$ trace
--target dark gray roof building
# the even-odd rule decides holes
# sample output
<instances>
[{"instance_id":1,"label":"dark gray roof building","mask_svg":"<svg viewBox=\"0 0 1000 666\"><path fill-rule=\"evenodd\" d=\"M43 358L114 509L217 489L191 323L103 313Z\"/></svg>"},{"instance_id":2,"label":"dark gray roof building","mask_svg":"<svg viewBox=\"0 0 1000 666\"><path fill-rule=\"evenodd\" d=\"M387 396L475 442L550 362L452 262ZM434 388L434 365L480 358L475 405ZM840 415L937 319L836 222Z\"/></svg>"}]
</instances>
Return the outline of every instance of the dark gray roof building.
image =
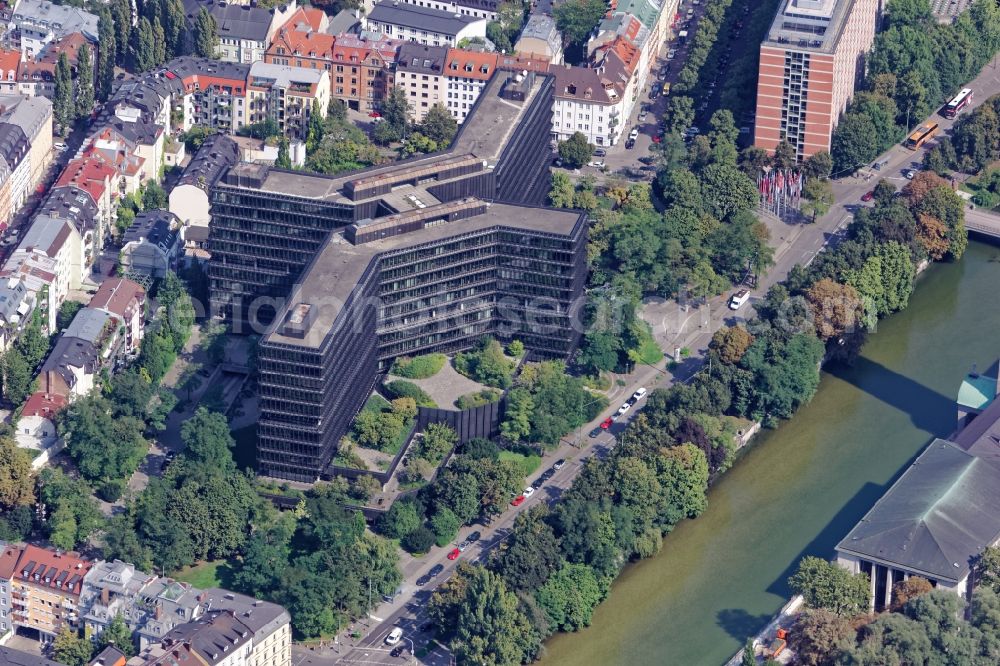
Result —
<instances>
[{"instance_id":1,"label":"dark gray roof building","mask_svg":"<svg viewBox=\"0 0 1000 666\"><path fill-rule=\"evenodd\" d=\"M249 5L229 4L223 2L188 0L184 5L189 21L193 21L201 7L205 7L212 15L217 24L219 38L237 39L257 41L266 41L272 19L272 14L270 10L253 7Z\"/></svg>"},{"instance_id":2,"label":"dark gray roof building","mask_svg":"<svg viewBox=\"0 0 1000 666\"><path fill-rule=\"evenodd\" d=\"M927 448L837 546L838 557L843 562L846 557L861 562L863 572L867 561L869 574L873 565L927 578L935 584L963 591L972 563L982 550L1000 540L1000 461L976 456L945 440L936 439ZM886 596L877 590L903 578L894 574L891 580L879 581L880 572L875 568L876 598Z\"/></svg>"},{"instance_id":3,"label":"dark gray roof building","mask_svg":"<svg viewBox=\"0 0 1000 666\"><path fill-rule=\"evenodd\" d=\"M397 69L418 74L427 74L440 75L444 69L449 47L443 46L429 46L411 42L400 45L397 60Z\"/></svg>"},{"instance_id":4,"label":"dark gray roof building","mask_svg":"<svg viewBox=\"0 0 1000 666\"><path fill-rule=\"evenodd\" d=\"M0 645L0 664L7 666L62 666L60 663L43 657Z\"/></svg>"},{"instance_id":5,"label":"dark gray roof building","mask_svg":"<svg viewBox=\"0 0 1000 666\"><path fill-rule=\"evenodd\" d=\"M161 645L167 649L174 644L188 645L193 652L211 666L221 662L252 640L253 632L248 626L238 619L232 611L214 610L205 613L196 621L177 626L164 637Z\"/></svg>"},{"instance_id":6,"label":"dark gray roof building","mask_svg":"<svg viewBox=\"0 0 1000 666\"><path fill-rule=\"evenodd\" d=\"M378 24L400 26L406 27L416 31L424 31L449 35L457 35L469 25L482 20L477 18L454 13L387 0L383 0L374 6L367 16L367 20Z\"/></svg>"},{"instance_id":7,"label":"dark gray roof building","mask_svg":"<svg viewBox=\"0 0 1000 666\"><path fill-rule=\"evenodd\" d=\"M239 147L233 139L223 134L216 134L207 138L187 166L175 186L186 185L194 185L207 191L229 167L235 165L240 159Z\"/></svg>"}]
</instances>

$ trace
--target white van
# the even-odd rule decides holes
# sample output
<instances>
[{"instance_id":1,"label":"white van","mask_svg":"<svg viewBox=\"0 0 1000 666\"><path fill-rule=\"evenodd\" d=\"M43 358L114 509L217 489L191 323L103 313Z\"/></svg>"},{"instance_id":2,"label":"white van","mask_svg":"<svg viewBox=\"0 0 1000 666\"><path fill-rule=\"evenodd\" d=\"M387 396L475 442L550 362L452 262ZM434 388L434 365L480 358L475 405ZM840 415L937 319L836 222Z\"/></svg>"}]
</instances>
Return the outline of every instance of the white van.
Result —
<instances>
[{"instance_id":1,"label":"white van","mask_svg":"<svg viewBox=\"0 0 1000 666\"><path fill-rule=\"evenodd\" d=\"M737 310L749 301L750 295L749 290L741 290L733 294L729 302L728 307L732 310Z\"/></svg>"},{"instance_id":2,"label":"white van","mask_svg":"<svg viewBox=\"0 0 1000 666\"><path fill-rule=\"evenodd\" d=\"M385 637L385 643L388 645L395 645L399 643L403 635L403 631L400 627L396 627Z\"/></svg>"}]
</instances>

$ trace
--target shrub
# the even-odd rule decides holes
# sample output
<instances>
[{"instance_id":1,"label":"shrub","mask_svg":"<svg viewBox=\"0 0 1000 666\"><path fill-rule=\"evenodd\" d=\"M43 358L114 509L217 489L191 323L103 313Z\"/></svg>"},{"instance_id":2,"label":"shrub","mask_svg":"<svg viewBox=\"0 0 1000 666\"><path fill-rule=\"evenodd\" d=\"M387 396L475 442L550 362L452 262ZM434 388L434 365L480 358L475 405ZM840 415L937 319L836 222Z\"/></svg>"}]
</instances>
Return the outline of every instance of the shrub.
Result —
<instances>
[{"instance_id":1,"label":"shrub","mask_svg":"<svg viewBox=\"0 0 1000 666\"><path fill-rule=\"evenodd\" d=\"M401 357L396 359L391 370L391 374L412 379L420 379L432 377L440 371L447 360L445 355L436 353L413 357Z\"/></svg>"},{"instance_id":2,"label":"shrub","mask_svg":"<svg viewBox=\"0 0 1000 666\"><path fill-rule=\"evenodd\" d=\"M459 353L454 360L454 367L461 374L485 385L500 388L508 388L512 382L511 377L516 366L514 362L504 356L503 349L499 342L491 338L483 338L474 351Z\"/></svg>"},{"instance_id":3,"label":"shrub","mask_svg":"<svg viewBox=\"0 0 1000 666\"><path fill-rule=\"evenodd\" d=\"M426 553L436 541L435 533L426 527L422 526L413 530L404 537L401 542L402 547L409 552L414 555Z\"/></svg>"},{"instance_id":4,"label":"shrub","mask_svg":"<svg viewBox=\"0 0 1000 666\"><path fill-rule=\"evenodd\" d=\"M489 388L480 391L464 395L458 398L455 402L456 407L461 410L469 409L482 406L499 400L502 394L498 389Z\"/></svg>"},{"instance_id":5,"label":"shrub","mask_svg":"<svg viewBox=\"0 0 1000 666\"><path fill-rule=\"evenodd\" d=\"M395 380L384 385L385 390L394 398L412 398L418 407L436 408L438 406L431 397L417 385L411 382L403 380Z\"/></svg>"}]
</instances>

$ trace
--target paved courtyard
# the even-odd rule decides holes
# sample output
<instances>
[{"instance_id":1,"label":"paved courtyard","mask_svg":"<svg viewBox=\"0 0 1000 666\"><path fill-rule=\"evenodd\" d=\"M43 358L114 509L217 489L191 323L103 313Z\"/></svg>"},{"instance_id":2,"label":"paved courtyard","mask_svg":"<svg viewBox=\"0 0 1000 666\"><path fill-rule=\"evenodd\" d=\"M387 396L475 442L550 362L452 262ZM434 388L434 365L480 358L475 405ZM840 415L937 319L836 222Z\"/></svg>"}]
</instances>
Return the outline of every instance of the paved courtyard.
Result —
<instances>
[{"instance_id":1,"label":"paved courtyard","mask_svg":"<svg viewBox=\"0 0 1000 666\"><path fill-rule=\"evenodd\" d=\"M487 387L472 380L458 373L451 364L450 359L435 376L424 379L409 379L391 375L387 376L386 381L400 380L409 381L417 385L429 395L441 409L455 409L454 403L460 396L482 390Z\"/></svg>"}]
</instances>

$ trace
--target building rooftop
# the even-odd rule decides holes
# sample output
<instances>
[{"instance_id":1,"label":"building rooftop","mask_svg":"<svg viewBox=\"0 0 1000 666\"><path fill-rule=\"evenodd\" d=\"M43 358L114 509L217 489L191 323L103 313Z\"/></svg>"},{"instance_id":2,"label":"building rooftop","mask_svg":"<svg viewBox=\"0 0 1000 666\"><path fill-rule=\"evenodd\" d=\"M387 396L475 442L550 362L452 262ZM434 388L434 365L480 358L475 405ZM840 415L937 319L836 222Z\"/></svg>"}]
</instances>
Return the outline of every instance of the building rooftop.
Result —
<instances>
[{"instance_id":1,"label":"building rooftop","mask_svg":"<svg viewBox=\"0 0 1000 666\"><path fill-rule=\"evenodd\" d=\"M52 102L44 97L31 97L31 98L3 96L0 100L0 121L19 126L25 134L29 141L33 141L45 126L46 122L52 115Z\"/></svg>"},{"instance_id":2,"label":"building rooftop","mask_svg":"<svg viewBox=\"0 0 1000 666\"><path fill-rule=\"evenodd\" d=\"M997 364L994 364L986 373L970 372L963 380L958 393L957 402L959 406L980 410L988 406L996 397L1000 389L998 385Z\"/></svg>"},{"instance_id":3,"label":"building rooftop","mask_svg":"<svg viewBox=\"0 0 1000 666\"><path fill-rule=\"evenodd\" d=\"M202 604L208 609L217 610L231 611L237 619L245 625L256 635L261 633L269 635L278 627L289 622L290 618L288 613L282 606L220 588L208 588L202 592Z\"/></svg>"},{"instance_id":4,"label":"building rooftop","mask_svg":"<svg viewBox=\"0 0 1000 666\"><path fill-rule=\"evenodd\" d=\"M473 198L433 206L401 214L397 223L419 218L427 227L353 245L344 234L333 234L304 270L298 286L288 298L285 312L279 315L266 338L266 342L318 348L332 328L340 312L349 301L358 283L377 257L396 251L458 235L502 227L569 236L583 223L584 217L577 211L493 204L488 205ZM297 304L308 304L308 322L304 323L305 335L301 337L281 333L285 321ZM485 210L480 214L456 219L450 217L461 209L470 210L473 205ZM393 216L372 220L371 225L393 225Z\"/></svg>"},{"instance_id":5,"label":"building rooftop","mask_svg":"<svg viewBox=\"0 0 1000 666\"><path fill-rule=\"evenodd\" d=\"M206 89L222 80L228 85L235 81L245 82L250 70L250 65L193 56L182 56L170 60L165 66L165 71L173 74L181 79L185 89L193 89L197 83L200 89Z\"/></svg>"},{"instance_id":6,"label":"building rooftop","mask_svg":"<svg viewBox=\"0 0 1000 666\"><path fill-rule=\"evenodd\" d=\"M369 21L385 24L399 25L417 30L431 32L446 35L454 36L469 25L485 20L460 14L407 4L396 0L381 0L369 13L367 17Z\"/></svg>"},{"instance_id":7,"label":"building rooftop","mask_svg":"<svg viewBox=\"0 0 1000 666\"><path fill-rule=\"evenodd\" d=\"M0 662L6 666L62 666L59 662L53 661L44 657L21 651L6 646L0 645Z\"/></svg>"},{"instance_id":8,"label":"building rooftop","mask_svg":"<svg viewBox=\"0 0 1000 666\"><path fill-rule=\"evenodd\" d=\"M99 215L99 209L89 191L71 184L53 188L38 210L39 214L32 223L32 227L36 224L39 217L46 216L68 220L82 236L86 230L95 228Z\"/></svg>"},{"instance_id":9,"label":"building rooftop","mask_svg":"<svg viewBox=\"0 0 1000 666\"><path fill-rule=\"evenodd\" d=\"M2 550L0 550L0 579L10 580L12 578L22 551L22 547L15 544L8 544L0 542L2 546Z\"/></svg>"},{"instance_id":10,"label":"building rooftop","mask_svg":"<svg viewBox=\"0 0 1000 666\"><path fill-rule=\"evenodd\" d=\"M82 33L95 43L98 37L98 16L73 6L55 4L46 0L21 0L16 5L13 15L13 21L19 25L28 24L49 29L58 37L76 32Z\"/></svg>"},{"instance_id":11,"label":"building rooftop","mask_svg":"<svg viewBox=\"0 0 1000 666\"><path fill-rule=\"evenodd\" d=\"M1000 464L1000 400L994 400L954 437L954 443L970 454L996 461Z\"/></svg>"},{"instance_id":12,"label":"building rooftop","mask_svg":"<svg viewBox=\"0 0 1000 666\"><path fill-rule=\"evenodd\" d=\"M38 585L62 590L75 595L79 595L84 577L93 564L75 553L46 549L31 545L26 545L20 556L15 574L16 579Z\"/></svg>"},{"instance_id":13,"label":"building rooftop","mask_svg":"<svg viewBox=\"0 0 1000 666\"><path fill-rule=\"evenodd\" d=\"M252 641L252 631L231 612L211 610L202 615L198 620L177 626L164 637L162 646L168 649L174 644L188 645L195 654L211 666L226 660L244 645Z\"/></svg>"},{"instance_id":14,"label":"building rooftop","mask_svg":"<svg viewBox=\"0 0 1000 666\"><path fill-rule=\"evenodd\" d=\"M931 579L959 582L969 573L971 563L982 550L1000 539L1000 462L976 456L947 441L936 438L838 545L837 550L918 572Z\"/></svg>"},{"instance_id":15,"label":"building rooftop","mask_svg":"<svg viewBox=\"0 0 1000 666\"><path fill-rule=\"evenodd\" d=\"M397 55L397 69L420 74L438 75L442 74L448 54L448 47L424 45L413 42L407 42L399 47Z\"/></svg>"},{"instance_id":16,"label":"building rooftop","mask_svg":"<svg viewBox=\"0 0 1000 666\"><path fill-rule=\"evenodd\" d=\"M509 72L500 72L487 84L470 113L459 129L450 149L451 154L471 154L492 164L498 160L515 129L519 126L524 112L529 108L542 88L542 80L532 72L521 81L516 80L522 75Z\"/></svg>"},{"instance_id":17,"label":"building rooftop","mask_svg":"<svg viewBox=\"0 0 1000 666\"><path fill-rule=\"evenodd\" d=\"M303 84L312 87L320 83L324 77L329 75L325 70L266 63L262 61L255 61L250 67L248 87L265 87L275 86L282 88Z\"/></svg>"},{"instance_id":18,"label":"building rooftop","mask_svg":"<svg viewBox=\"0 0 1000 666\"><path fill-rule=\"evenodd\" d=\"M444 73L448 76L487 81L493 76L497 68L498 55L494 53L470 51L461 49L448 48Z\"/></svg>"},{"instance_id":19,"label":"building rooftop","mask_svg":"<svg viewBox=\"0 0 1000 666\"><path fill-rule=\"evenodd\" d=\"M783 0L779 10L762 44L784 48L825 53L833 53L854 3L861 0Z\"/></svg>"},{"instance_id":20,"label":"building rooftop","mask_svg":"<svg viewBox=\"0 0 1000 666\"><path fill-rule=\"evenodd\" d=\"M518 44L527 39L535 39L546 43L550 53L544 55L553 55L562 52L562 37L553 18L545 14L532 12L529 17L518 39ZM523 50L515 44L515 50L519 51Z\"/></svg>"},{"instance_id":21,"label":"building rooftop","mask_svg":"<svg viewBox=\"0 0 1000 666\"><path fill-rule=\"evenodd\" d=\"M40 391L36 391L25 402L22 409L22 417L29 416L41 417L50 419L68 403L67 399L63 396L55 394L51 394ZM0 560L0 577L2 577L3 566Z\"/></svg>"},{"instance_id":22,"label":"building rooftop","mask_svg":"<svg viewBox=\"0 0 1000 666\"><path fill-rule=\"evenodd\" d=\"M207 138L195 154L176 183L175 187L183 185L193 185L207 191L214 184L227 168L237 163L241 157L238 143L228 136L223 134L216 134Z\"/></svg>"},{"instance_id":23,"label":"building rooftop","mask_svg":"<svg viewBox=\"0 0 1000 666\"><path fill-rule=\"evenodd\" d=\"M271 10L238 4L230 4L223 2L189 0L184 3L187 16L189 21L193 21L201 7L205 7L215 19L217 25L219 38L236 39L261 42L266 41L273 17Z\"/></svg>"},{"instance_id":24,"label":"building rooftop","mask_svg":"<svg viewBox=\"0 0 1000 666\"><path fill-rule=\"evenodd\" d=\"M138 284L128 279L115 277L105 280L91 299L87 307L107 311L124 319L135 302L145 300L145 290Z\"/></svg>"},{"instance_id":25,"label":"building rooftop","mask_svg":"<svg viewBox=\"0 0 1000 666\"><path fill-rule=\"evenodd\" d=\"M46 256L54 258L62 247L71 232L66 220L45 215L38 215L31 222L27 230L24 234L18 246L19 250L27 251L34 249L42 251Z\"/></svg>"},{"instance_id":26,"label":"building rooftop","mask_svg":"<svg viewBox=\"0 0 1000 666\"><path fill-rule=\"evenodd\" d=\"M96 347L99 346L107 325L113 316L108 312L91 307L85 307L80 309L63 334L63 338L76 338L90 343Z\"/></svg>"}]
</instances>

